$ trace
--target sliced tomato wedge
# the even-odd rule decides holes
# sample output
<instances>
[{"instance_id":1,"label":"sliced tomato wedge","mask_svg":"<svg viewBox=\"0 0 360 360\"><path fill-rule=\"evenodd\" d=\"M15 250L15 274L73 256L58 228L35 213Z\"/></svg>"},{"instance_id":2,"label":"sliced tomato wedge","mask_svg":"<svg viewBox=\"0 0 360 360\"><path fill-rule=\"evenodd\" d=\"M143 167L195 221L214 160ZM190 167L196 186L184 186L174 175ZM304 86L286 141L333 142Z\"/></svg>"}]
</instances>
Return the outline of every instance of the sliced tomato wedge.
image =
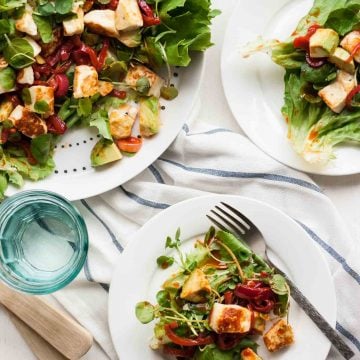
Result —
<instances>
[{"instance_id":1,"label":"sliced tomato wedge","mask_svg":"<svg viewBox=\"0 0 360 360\"><path fill-rule=\"evenodd\" d=\"M127 137L129 138L120 139L116 141L116 143L119 149L122 151L130 153L137 153L141 148L142 144L142 140L141 138L133 137Z\"/></svg>"}]
</instances>

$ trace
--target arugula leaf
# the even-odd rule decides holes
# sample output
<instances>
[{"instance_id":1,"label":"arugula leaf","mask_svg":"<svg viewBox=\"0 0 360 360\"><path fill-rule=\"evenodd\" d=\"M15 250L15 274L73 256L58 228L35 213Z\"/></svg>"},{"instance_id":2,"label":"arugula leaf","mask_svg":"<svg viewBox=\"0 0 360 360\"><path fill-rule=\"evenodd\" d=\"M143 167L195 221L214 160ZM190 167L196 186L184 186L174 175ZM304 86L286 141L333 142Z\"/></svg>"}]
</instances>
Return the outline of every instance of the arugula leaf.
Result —
<instances>
[{"instance_id":1,"label":"arugula leaf","mask_svg":"<svg viewBox=\"0 0 360 360\"><path fill-rule=\"evenodd\" d=\"M10 65L16 69L21 69L31 65L35 62L34 56L34 52L32 47L28 41L22 38L16 38L11 40L5 35L6 40L7 44L4 49L3 54L5 59Z\"/></svg>"},{"instance_id":2,"label":"arugula leaf","mask_svg":"<svg viewBox=\"0 0 360 360\"><path fill-rule=\"evenodd\" d=\"M90 126L95 126L98 130L100 135L102 135L105 139L112 140L112 137L110 132L110 128L108 116L106 110L101 109L93 113L90 117Z\"/></svg>"},{"instance_id":3,"label":"arugula leaf","mask_svg":"<svg viewBox=\"0 0 360 360\"><path fill-rule=\"evenodd\" d=\"M31 140L31 151L36 160L42 165L46 163L51 155L52 155L53 145L53 136L50 134L43 134Z\"/></svg>"},{"instance_id":4,"label":"arugula leaf","mask_svg":"<svg viewBox=\"0 0 360 360\"><path fill-rule=\"evenodd\" d=\"M33 19L37 26L42 42L46 44L46 43L50 43L53 39L53 35L51 18L49 17L42 16L35 14L33 14Z\"/></svg>"}]
</instances>

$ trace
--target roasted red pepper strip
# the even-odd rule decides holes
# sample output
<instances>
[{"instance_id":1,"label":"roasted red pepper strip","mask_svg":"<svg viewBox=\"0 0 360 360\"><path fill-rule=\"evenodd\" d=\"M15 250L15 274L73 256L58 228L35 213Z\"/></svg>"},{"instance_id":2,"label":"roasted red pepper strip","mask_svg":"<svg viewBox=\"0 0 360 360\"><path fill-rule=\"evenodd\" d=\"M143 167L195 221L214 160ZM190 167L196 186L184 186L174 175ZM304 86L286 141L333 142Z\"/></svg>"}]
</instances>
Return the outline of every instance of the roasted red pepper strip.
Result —
<instances>
[{"instance_id":1,"label":"roasted red pepper strip","mask_svg":"<svg viewBox=\"0 0 360 360\"><path fill-rule=\"evenodd\" d=\"M100 71L103 67L105 63L106 58L108 49L109 49L109 40L107 39L106 38L103 42L103 46L99 53L98 58L98 67L99 67L98 71Z\"/></svg>"},{"instance_id":2,"label":"roasted red pepper strip","mask_svg":"<svg viewBox=\"0 0 360 360\"><path fill-rule=\"evenodd\" d=\"M142 13L143 20L144 24L144 27L154 26L155 25L159 25L161 22L160 18L156 17L151 7L147 4L145 0L139 0L138 4Z\"/></svg>"},{"instance_id":3,"label":"roasted red pepper strip","mask_svg":"<svg viewBox=\"0 0 360 360\"><path fill-rule=\"evenodd\" d=\"M309 48L309 42L311 37L316 31L316 30L320 28L321 27L317 24L313 24L315 25L310 26L306 35L302 36L300 36L294 39L293 44L295 48L299 48L304 50L308 50Z\"/></svg>"},{"instance_id":4,"label":"roasted red pepper strip","mask_svg":"<svg viewBox=\"0 0 360 360\"><path fill-rule=\"evenodd\" d=\"M233 292L231 291L226 291L224 295L224 303L228 305L228 304L232 304L233 300Z\"/></svg>"},{"instance_id":5,"label":"roasted red pepper strip","mask_svg":"<svg viewBox=\"0 0 360 360\"><path fill-rule=\"evenodd\" d=\"M210 344L214 342L214 341L213 337L209 335L204 337L200 336L194 339L186 338L178 336L173 330L177 328L179 326L177 322L174 322L167 324L164 326L167 337L174 343L178 345L185 346L197 346Z\"/></svg>"},{"instance_id":6,"label":"roasted red pepper strip","mask_svg":"<svg viewBox=\"0 0 360 360\"><path fill-rule=\"evenodd\" d=\"M126 91L122 91L114 89L111 93L110 95L116 97L120 99L125 99L127 95Z\"/></svg>"},{"instance_id":7,"label":"roasted red pepper strip","mask_svg":"<svg viewBox=\"0 0 360 360\"><path fill-rule=\"evenodd\" d=\"M242 299L251 300L263 300L268 299L273 297L273 293L271 289L268 287L260 288L262 287L256 288L247 285L239 284L235 288L234 292L235 296L236 296Z\"/></svg>"},{"instance_id":8,"label":"roasted red pepper strip","mask_svg":"<svg viewBox=\"0 0 360 360\"><path fill-rule=\"evenodd\" d=\"M274 301L269 299L266 299L260 302L252 302L252 308L257 311L263 313L269 313L274 307L275 303Z\"/></svg>"},{"instance_id":9,"label":"roasted red pepper strip","mask_svg":"<svg viewBox=\"0 0 360 360\"><path fill-rule=\"evenodd\" d=\"M355 96L359 93L360 93L360 85L357 86L351 91L347 97L346 102L347 106L351 106L352 101Z\"/></svg>"}]
</instances>

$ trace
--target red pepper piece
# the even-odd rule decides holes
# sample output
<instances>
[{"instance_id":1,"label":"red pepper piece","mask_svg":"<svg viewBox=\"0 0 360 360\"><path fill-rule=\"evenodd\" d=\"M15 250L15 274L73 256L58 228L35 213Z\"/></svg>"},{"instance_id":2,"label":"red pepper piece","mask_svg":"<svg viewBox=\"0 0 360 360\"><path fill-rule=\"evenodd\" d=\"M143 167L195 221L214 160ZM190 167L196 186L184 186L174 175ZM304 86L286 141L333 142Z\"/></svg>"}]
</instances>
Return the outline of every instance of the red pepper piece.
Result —
<instances>
[{"instance_id":1,"label":"red pepper piece","mask_svg":"<svg viewBox=\"0 0 360 360\"><path fill-rule=\"evenodd\" d=\"M109 48L109 40L107 39L106 38L103 42L103 46L99 53L98 58L98 67L100 67L96 70L100 71L104 66L107 54L107 52Z\"/></svg>"},{"instance_id":2,"label":"red pepper piece","mask_svg":"<svg viewBox=\"0 0 360 360\"><path fill-rule=\"evenodd\" d=\"M64 134L66 132L67 128L67 126L65 122L56 115L50 115L52 116L48 117L46 121L47 121L48 132L53 134L60 135Z\"/></svg>"},{"instance_id":3,"label":"red pepper piece","mask_svg":"<svg viewBox=\"0 0 360 360\"><path fill-rule=\"evenodd\" d=\"M228 304L232 304L233 302L233 292L231 291L226 291L224 295L224 303L228 305Z\"/></svg>"},{"instance_id":4,"label":"red pepper piece","mask_svg":"<svg viewBox=\"0 0 360 360\"><path fill-rule=\"evenodd\" d=\"M56 74L55 77L55 79L57 83L57 88L55 93L55 97L61 97L66 96L67 93L69 88L69 81L66 75L64 74Z\"/></svg>"},{"instance_id":5,"label":"red pepper piece","mask_svg":"<svg viewBox=\"0 0 360 360\"><path fill-rule=\"evenodd\" d=\"M257 311L263 313L269 313L274 307L275 303L274 301L269 299L264 299L266 300L252 302L252 308Z\"/></svg>"},{"instance_id":6,"label":"red pepper piece","mask_svg":"<svg viewBox=\"0 0 360 360\"><path fill-rule=\"evenodd\" d=\"M248 286L249 285L238 284L235 289L234 292L235 296L236 296L242 299L249 300L263 300L272 298L274 295L272 291L269 287L262 287L256 288Z\"/></svg>"},{"instance_id":7,"label":"red pepper piece","mask_svg":"<svg viewBox=\"0 0 360 360\"><path fill-rule=\"evenodd\" d=\"M121 91L114 89L111 93L110 95L116 97L120 99L125 99L127 95L126 91Z\"/></svg>"},{"instance_id":8,"label":"red pepper piece","mask_svg":"<svg viewBox=\"0 0 360 360\"><path fill-rule=\"evenodd\" d=\"M140 9L141 10L143 19L144 27L154 26L155 25L159 25L161 22L160 18L157 17L154 13L153 9L147 4L145 0L139 0L138 2Z\"/></svg>"},{"instance_id":9,"label":"red pepper piece","mask_svg":"<svg viewBox=\"0 0 360 360\"><path fill-rule=\"evenodd\" d=\"M316 31L316 30L320 28L321 27L317 24L313 24L315 25L310 26L308 30L306 35L302 36L300 36L294 39L293 44L295 48L299 48L304 50L308 50L309 48L309 42L311 37Z\"/></svg>"},{"instance_id":10,"label":"red pepper piece","mask_svg":"<svg viewBox=\"0 0 360 360\"><path fill-rule=\"evenodd\" d=\"M205 345L213 343L214 341L213 337L211 335L205 336L198 336L198 337L194 339L186 338L179 336L172 330L176 329L179 326L177 322L174 322L167 324L164 326L167 337L174 343L178 345L189 347L196 346Z\"/></svg>"},{"instance_id":11,"label":"red pepper piece","mask_svg":"<svg viewBox=\"0 0 360 360\"><path fill-rule=\"evenodd\" d=\"M56 68L54 71L55 74L60 74L64 73L69 69L72 64L73 63L69 60L65 62Z\"/></svg>"},{"instance_id":12,"label":"red pepper piece","mask_svg":"<svg viewBox=\"0 0 360 360\"><path fill-rule=\"evenodd\" d=\"M360 85L357 86L351 91L347 97L346 101L346 105L349 106L351 106L352 101L355 96L359 93L360 93Z\"/></svg>"}]
</instances>

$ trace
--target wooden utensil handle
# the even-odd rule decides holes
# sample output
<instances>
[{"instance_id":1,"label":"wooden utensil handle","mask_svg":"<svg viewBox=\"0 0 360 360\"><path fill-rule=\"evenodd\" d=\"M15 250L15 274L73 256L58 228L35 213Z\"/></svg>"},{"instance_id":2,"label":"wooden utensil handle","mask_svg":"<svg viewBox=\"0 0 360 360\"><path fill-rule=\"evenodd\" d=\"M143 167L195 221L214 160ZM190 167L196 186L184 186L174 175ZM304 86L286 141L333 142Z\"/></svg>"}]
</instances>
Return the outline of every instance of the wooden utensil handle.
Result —
<instances>
[{"instance_id":1,"label":"wooden utensil handle","mask_svg":"<svg viewBox=\"0 0 360 360\"><path fill-rule=\"evenodd\" d=\"M29 347L38 360L65 360L68 359L59 352L46 341L37 333L16 316L11 312L9 312L10 319L18 330Z\"/></svg>"},{"instance_id":2,"label":"wooden utensil handle","mask_svg":"<svg viewBox=\"0 0 360 360\"><path fill-rule=\"evenodd\" d=\"M69 359L73 360L78 359L86 353L92 345L93 341L92 335L83 327L67 315L59 311L38 297L26 295L15 291L0 282L0 302L60 352Z\"/></svg>"}]
</instances>

